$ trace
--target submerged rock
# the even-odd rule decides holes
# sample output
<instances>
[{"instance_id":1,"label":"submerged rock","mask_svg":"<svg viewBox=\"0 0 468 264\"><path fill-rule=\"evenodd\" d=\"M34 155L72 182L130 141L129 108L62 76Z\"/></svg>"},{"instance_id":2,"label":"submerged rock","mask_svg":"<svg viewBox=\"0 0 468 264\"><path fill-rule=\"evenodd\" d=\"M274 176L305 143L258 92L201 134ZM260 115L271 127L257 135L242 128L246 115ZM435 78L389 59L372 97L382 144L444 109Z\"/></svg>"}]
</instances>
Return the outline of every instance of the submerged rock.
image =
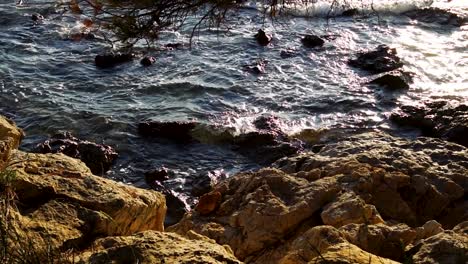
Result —
<instances>
[{"instance_id":1,"label":"submerged rock","mask_svg":"<svg viewBox=\"0 0 468 264\"><path fill-rule=\"evenodd\" d=\"M435 23L443 25L449 25L459 27L465 25L468 21L467 17L447 9L443 9L434 7L430 7L428 8L412 10L404 13L402 13L412 19L420 21L426 23Z\"/></svg>"},{"instance_id":2,"label":"submerged rock","mask_svg":"<svg viewBox=\"0 0 468 264\"><path fill-rule=\"evenodd\" d=\"M138 124L138 131L140 135L148 137L163 138L181 142L189 142L194 140L191 133L192 131L198 124L197 122L189 121L173 121L169 122L157 121L145 121Z\"/></svg>"},{"instance_id":3,"label":"submerged rock","mask_svg":"<svg viewBox=\"0 0 468 264\"><path fill-rule=\"evenodd\" d=\"M272 38L269 34L268 36L265 31L261 29L259 29L257 34L254 36L259 45L264 46L266 46L271 42Z\"/></svg>"},{"instance_id":4,"label":"submerged rock","mask_svg":"<svg viewBox=\"0 0 468 264\"><path fill-rule=\"evenodd\" d=\"M468 105L464 104L455 104L445 101L435 101L433 102L429 102L421 106L406 105L395 111L391 115L390 119L397 124L401 125L414 127L420 129L425 136L435 137L440 138L460 144L464 146L468 147Z\"/></svg>"},{"instance_id":5,"label":"submerged rock","mask_svg":"<svg viewBox=\"0 0 468 264\"><path fill-rule=\"evenodd\" d=\"M40 153L62 153L68 156L79 159L85 163L95 175L101 175L108 171L117 157L118 157L118 153L110 146L101 144L97 144L89 141L79 139L75 137L69 132L64 132L53 136L44 142L37 145L34 151Z\"/></svg>"},{"instance_id":6,"label":"submerged rock","mask_svg":"<svg viewBox=\"0 0 468 264\"><path fill-rule=\"evenodd\" d=\"M324 45L325 41L321 38L317 36L313 35L305 35L301 40L302 43L305 47L310 48L321 47Z\"/></svg>"},{"instance_id":7,"label":"submerged rock","mask_svg":"<svg viewBox=\"0 0 468 264\"><path fill-rule=\"evenodd\" d=\"M399 71L393 71L376 78L369 82L369 84L375 84L391 90L409 89L409 84L412 83L412 74L407 72Z\"/></svg>"},{"instance_id":8,"label":"submerged rock","mask_svg":"<svg viewBox=\"0 0 468 264\"><path fill-rule=\"evenodd\" d=\"M96 37L93 33L87 32L79 32L81 33L76 33L69 35L68 40L76 41L87 40L95 40L96 38Z\"/></svg>"},{"instance_id":9,"label":"submerged rock","mask_svg":"<svg viewBox=\"0 0 468 264\"><path fill-rule=\"evenodd\" d=\"M98 54L95 58L95 65L100 68L110 68L118 65L124 63L129 62L133 60L134 56L133 54L112 53L109 54L99 55Z\"/></svg>"},{"instance_id":10,"label":"submerged rock","mask_svg":"<svg viewBox=\"0 0 468 264\"><path fill-rule=\"evenodd\" d=\"M402 67L403 64L398 56L395 48L391 48L386 45L379 45L375 50L363 53L359 53L356 59L349 59L348 64L354 67L362 69L370 72L376 74L395 70Z\"/></svg>"},{"instance_id":11,"label":"submerged rock","mask_svg":"<svg viewBox=\"0 0 468 264\"><path fill-rule=\"evenodd\" d=\"M177 224L167 230L181 234L193 231L214 239L221 244L229 244L239 259L248 263L308 263L312 261L331 261L326 263L368 263L369 259L386 263L405 260L408 255L407 248L440 233L440 225L433 220L443 219L448 209L457 204L468 190L468 148L431 138L419 138L415 140L396 138L383 133L365 133L327 144L317 153L305 153L295 157L282 159L275 163L279 169L266 168L256 172L238 174L217 185L210 194L213 198L199 206L207 210L190 212ZM448 252L460 252L457 245L447 244ZM467 219L451 219L458 224Z\"/></svg>"},{"instance_id":12,"label":"submerged rock","mask_svg":"<svg viewBox=\"0 0 468 264\"><path fill-rule=\"evenodd\" d=\"M284 49L280 51L280 57L284 59L293 57L297 56L297 51L295 49L289 48L288 49Z\"/></svg>"}]
</instances>

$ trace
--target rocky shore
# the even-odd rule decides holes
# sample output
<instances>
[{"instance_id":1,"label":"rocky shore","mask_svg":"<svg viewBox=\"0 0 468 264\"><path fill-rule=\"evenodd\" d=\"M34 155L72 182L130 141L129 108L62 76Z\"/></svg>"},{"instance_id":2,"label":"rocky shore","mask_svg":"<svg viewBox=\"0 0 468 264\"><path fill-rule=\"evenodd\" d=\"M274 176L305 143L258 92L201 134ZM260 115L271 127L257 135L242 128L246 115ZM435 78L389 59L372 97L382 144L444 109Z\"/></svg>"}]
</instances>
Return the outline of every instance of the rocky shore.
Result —
<instances>
[{"instance_id":1,"label":"rocky shore","mask_svg":"<svg viewBox=\"0 0 468 264\"><path fill-rule=\"evenodd\" d=\"M61 153L51 154L27 153L17 150L23 136L22 131L6 118L0 117L0 164L2 168L0 183L2 213L0 217L2 238L0 242L2 263L19 259L38 259L41 264L53 259L60 263L320 263L467 263L468 257L468 149L464 146L434 138L423 137L412 140L394 137L382 132L368 132L338 140L324 145L318 151L302 153L276 161L273 165L255 172L237 174L215 185L212 191L201 196L195 209L185 215L180 222L164 230L163 224L167 208L164 195L156 191L140 189L93 175L85 163Z\"/></svg>"}]
</instances>

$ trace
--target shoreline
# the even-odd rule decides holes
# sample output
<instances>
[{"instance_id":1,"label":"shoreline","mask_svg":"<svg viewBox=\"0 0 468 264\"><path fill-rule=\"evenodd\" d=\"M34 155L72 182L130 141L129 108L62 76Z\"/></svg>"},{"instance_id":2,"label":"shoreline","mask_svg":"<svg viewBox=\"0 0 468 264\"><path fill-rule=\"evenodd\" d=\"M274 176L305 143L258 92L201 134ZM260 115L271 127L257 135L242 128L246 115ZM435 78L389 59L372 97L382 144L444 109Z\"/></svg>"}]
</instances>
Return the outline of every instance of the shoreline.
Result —
<instances>
[{"instance_id":1,"label":"shoreline","mask_svg":"<svg viewBox=\"0 0 468 264\"><path fill-rule=\"evenodd\" d=\"M92 259L104 264L106 257L118 262L129 256L126 250L130 247L136 251L133 260L142 263L156 263L164 255L168 263L191 263L197 259L212 263L304 263L311 261L349 261L346 263L368 263L369 259L390 264L410 258L415 263L453 263L446 258L462 261L468 249L460 245L466 244L468 222L466 194L468 189L468 149L460 145L423 137L412 140L393 137L381 132L367 133L342 139L324 146L318 153L302 153L295 157L279 159L272 167L249 173L239 173L217 184L212 191L202 196L196 208L175 225L163 232L162 225L165 212L165 199L158 192L136 188L94 176L82 162L59 154L30 154L15 150L21 138L21 132L11 123L2 118L1 134L3 165L9 156L22 161L12 167L17 173L17 178L10 185L17 190L17 207L10 207L10 219L17 219L11 227L23 226L21 235L43 241L37 245L53 242L53 248L62 248L66 240L68 249L75 248L74 259L78 263L89 263ZM201 243L198 249L188 247L194 243ZM39 198L45 193L48 199ZM442 252L440 246L445 243ZM173 248L164 247L170 244Z\"/></svg>"}]
</instances>

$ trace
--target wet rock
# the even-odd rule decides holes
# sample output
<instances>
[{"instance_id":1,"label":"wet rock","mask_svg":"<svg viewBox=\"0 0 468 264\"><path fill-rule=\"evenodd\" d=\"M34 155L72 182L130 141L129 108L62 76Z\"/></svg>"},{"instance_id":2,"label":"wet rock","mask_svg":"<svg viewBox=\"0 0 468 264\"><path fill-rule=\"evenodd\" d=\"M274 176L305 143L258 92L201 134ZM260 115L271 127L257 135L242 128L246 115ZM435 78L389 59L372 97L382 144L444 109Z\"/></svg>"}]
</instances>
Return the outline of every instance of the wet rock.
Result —
<instances>
[{"instance_id":1,"label":"wet rock","mask_svg":"<svg viewBox=\"0 0 468 264\"><path fill-rule=\"evenodd\" d=\"M253 172L237 174L215 186L213 192L221 193L221 201L215 210L211 205L208 216L193 212L186 214L182 220L167 230L183 234L193 231L214 239L221 244L229 244L239 259L248 263L307 263L311 260L320 261L322 256L332 263L369 263L369 258L396 263L384 257L402 261L409 256L407 249L420 240L426 240L440 235L440 228L435 221L445 217L447 210L462 200L468 188L468 153L463 146L430 138L408 140L374 132L361 134L335 141L324 146L319 153L303 153L297 156L283 159L275 163L281 170L268 168ZM337 225L338 229L326 224ZM466 230L460 226L457 230Z\"/></svg>"},{"instance_id":2,"label":"wet rock","mask_svg":"<svg viewBox=\"0 0 468 264\"><path fill-rule=\"evenodd\" d=\"M101 175L108 171L112 165L114 161L118 156L117 152L110 146L101 144L98 144L84 140L79 139L75 137L69 132L64 132L66 133L56 134L44 142L37 145L34 151L40 153L62 153L68 156L79 159L85 163L95 175Z\"/></svg>"},{"instance_id":3,"label":"wet rock","mask_svg":"<svg viewBox=\"0 0 468 264\"><path fill-rule=\"evenodd\" d=\"M412 74L407 72L399 71L392 71L381 76L369 82L369 84L373 84L378 85L391 90L409 89L409 84L412 83Z\"/></svg>"},{"instance_id":4,"label":"wet rock","mask_svg":"<svg viewBox=\"0 0 468 264\"><path fill-rule=\"evenodd\" d=\"M350 17L355 16L359 14L359 10L356 8L351 8L353 9L348 9L344 11L343 11L341 15L343 16Z\"/></svg>"},{"instance_id":5,"label":"wet rock","mask_svg":"<svg viewBox=\"0 0 468 264\"><path fill-rule=\"evenodd\" d=\"M138 133L143 136L150 137L161 138L165 138L176 141L181 142L189 142L193 140L191 132L196 127L198 123L191 121L174 121L170 122L154 121L145 121L138 124Z\"/></svg>"},{"instance_id":6,"label":"wet rock","mask_svg":"<svg viewBox=\"0 0 468 264\"><path fill-rule=\"evenodd\" d=\"M95 65L100 68L111 68L120 64L132 61L134 57L133 54L112 53L109 54L99 55L98 54L95 58Z\"/></svg>"},{"instance_id":7,"label":"wet rock","mask_svg":"<svg viewBox=\"0 0 468 264\"><path fill-rule=\"evenodd\" d=\"M280 137L275 132L257 131L251 132L237 136L233 141L239 152L253 159L258 163L267 165L275 161L280 158L290 156L297 153L303 149L303 145L302 142L296 140L290 141L288 139Z\"/></svg>"},{"instance_id":8,"label":"wet rock","mask_svg":"<svg viewBox=\"0 0 468 264\"><path fill-rule=\"evenodd\" d=\"M149 182L148 181L148 185L154 190L163 194L165 198L167 210L166 217L164 220L164 226L170 226L180 221L188 210L189 209L187 205L184 201L186 200L182 198L182 194L176 192L170 189L164 185L164 183L157 181Z\"/></svg>"},{"instance_id":9,"label":"wet rock","mask_svg":"<svg viewBox=\"0 0 468 264\"><path fill-rule=\"evenodd\" d=\"M348 64L354 67L362 69L370 72L376 74L395 70L402 67L403 64L398 56L395 48L391 48L386 45L379 45L375 50L363 53L359 53L356 59L349 59Z\"/></svg>"},{"instance_id":10,"label":"wet rock","mask_svg":"<svg viewBox=\"0 0 468 264\"><path fill-rule=\"evenodd\" d=\"M456 13L453 11L448 9L444 9L432 7L428 8L413 10L403 13L405 15L412 19L420 21L426 23L435 23L443 25L449 25L459 27L465 25L468 21L467 17L461 14Z\"/></svg>"},{"instance_id":11,"label":"wet rock","mask_svg":"<svg viewBox=\"0 0 468 264\"><path fill-rule=\"evenodd\" d=\"M271 41L271 39L272 39L270 35L267 35L265 31L261 29L259 29L257 34L254 36L259 45L263 46L267 46Z\"/></svg>"},{"instance_id":12,"label":"wet rock","mask_svg":"<svg viewBox=\"0 0 468 264\"><path fill-rule=\"evenodd\" d=\"M195 209L199 214L203 215L207 215L213 212L217 209L221 202L222 196L220 192L219 191L215 191L213 192L207 193L200 197L200 199L198 203L195 208Z\"/></svg>"},{"instance_id":13,"label":"wet rock","mask_svg":"<svg viewBox=\"0 0 468 264\"><path fill-rule=\"evenodd\" d=\"M152 184L156 181L161 183L169 179L170 178L169 176L168 169L164 167L159 168L161 169L155 169L144 173L145 180L148 184Z\"/></svg>"},{"instance_id":14,"label":"wet rock","mask_svg":"<svg viewBox=\"0 0 468 264\"><path fill-rule=\"evenodd\" d=\"M425 136L435 137L440 138L460 144L464 146L468 147L468 119L468 105L464 104L451 103L446 101L436 101L423 104L425 105L418 106L406 105L395 111L391 115L390 119L397 124L401 125L414 127L420 129Z\"/></svg>"},{"instance_id":15,"label":"wet rock","mask_svg":"<svg viewBox=\"0 0 468 264\"><path fill-rule=\"evenodd\" d=\"M146 67L150 66L156 62L156 59L155 58L151 56L148 56L141 59L140 64Z\"/></svg>"},{"instance_id":16,"label":"wet rock","mask_svg":"<svg viewBox=\"0 0 468 264\"><path fill-rule=\"evenodd\" d=\"M255 119L253 123L255 127L259 130L264 130L280 134L281 132L282 134L281 129L280 125L281 125L279 117L272 115L263 115Z\"/></svg>"},{"instance_id":17,"label":"wet rock","mask_svg":"<svg viewBox=\"0 0 468 264\"><path fill-rule=\"evenodd\" d=\"M267 65L267 61L266 61L262 59L258 59L254 64L246 65L243 66L244 70L253 74L262 74L266 73L266 69L265 69Z\"/></svg>"},{"instance_id":18,"label":"wet rock","mask_svg":"<svg viewBox=\"0 0 468 264\"><path fill-rule=\"evenodd\" d=\"M91 245L90 249L83 252L78 255L73 263L114 263L118 264L131 263L170 263L191 264L195 263L218 264L241 264L233 255L231 250L227 247L219 245L207 238L194 233L190 233L185 237L172 233L152 231L144 231L131 236L109 237L100 239Z\"/></svg>"},{"instance_id":19,"label":"wet rock","mask_svg":"<svg viewBox=\"0 0 468 264\"><path fill-rule=\"evenodd\" d=\"M168 49L178 49L182 47L184 45L181 43L170 43L163 45Z\"/></svg>"},{"instance_id":20,"label":"wet rock","mask_svg":"<svg viewBox=\"0 0 468 264\"><path fill-rule=\"evenodd\" d=\"M227 178L227 175L221 170L215 170L213 171L206 172L198 175L192 180L191 187L191 194L196 197L199 197L211 191L216 184Z\"/></svg>"},{"instance_id":21,"label":"wet rock","mask_svg":"<svg viewBox=\"0 0 468 264\"><path fill-rule=\"evenodd\" d=\"M325 41L321 38L317 36L313 35L305 35L301 40L302 43L305 47L310 48L321 47L324 45Z\"/></svg>"},{"instance_id":22,"label":"wet rock","mask_svg":"<svg viewBox=\"0 0 468 264\"><path fill-rule=\"evenodd\" d=\"M35 13L31 15L31 17L32 21L36 22L40 22L44 20L44 18L41 14Z\"/></svg>"},{"instance_id":23,"label":"wet rock","mask_svg":"<svg viewBox=\"0 0 468 264\"><path fill-rule=\"evenodd\" d=\"M295 139L290 139L281 129L280 119L278 117L271 115L264 115L257 118L253 123L257 130L236 136L233 141L233 143L237 148L237 150L243 154L252 158L261 164L270 164L278 159L296 154L304 148L304 144L302 141Z\"/></svg>"}]
</instances>

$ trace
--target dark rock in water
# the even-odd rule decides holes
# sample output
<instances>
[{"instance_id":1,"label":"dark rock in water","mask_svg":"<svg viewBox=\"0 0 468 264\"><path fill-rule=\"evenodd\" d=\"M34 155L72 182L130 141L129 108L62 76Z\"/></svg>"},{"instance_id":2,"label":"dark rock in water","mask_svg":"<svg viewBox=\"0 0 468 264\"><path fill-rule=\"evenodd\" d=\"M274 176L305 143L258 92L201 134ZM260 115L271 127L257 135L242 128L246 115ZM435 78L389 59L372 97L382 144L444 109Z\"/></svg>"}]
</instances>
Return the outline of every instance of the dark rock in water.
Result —
<instances>
[{"instance_id":1,"label":"dark rock in water","mask_svg":"<svg viewBox=\"0 0 468 264\"><path fill-rule=\"evenodd\" d=\"M197 123L188 121L186 122L176 122L178 121L171 122L149 121L145 121L138 124L138 131L140 135L149 137L164 138L182 142L188 142L194 140L191 133L193 129L197 126Z\"/></svg>"},{"instance_id":2,"label":"dark rock in water","mask_svg":"<svg viewBox=\"0 0 468 264\"><path fill-rule=\"evenodd\" d=\"M71 34L68 39L71 40L75 41L79 41L84 39L85 40L95 40L96 38L96 36L92 33L86 33L82 32L82 33Z\"/></svg>"},{"instance_id":3,"label":"dark rock in water","mask_svg":"<svg viewBox=\"0 0 468 264\"><path fill-rule=\"evenodd\" d=\"M379 45L374 51L370 51L365 53L359 53L357 59L349 59L348 64L354 67L362 69L370 72L374 74L386 72L394 70L401 68L403 64L400 59L397 55L396 49L388 47L387 45Z\"/></svg>"},{"instance_id":4,"label":"dark rock in water","mask_svg":"<svg viewBox=\"0 0 468 264\"><path fill-rule=\"evenodd\" d=\"M266 72L265 68L267 64L267 61L260 59L256 61L256 63L249 65L244 65L244 70L254 74L263 74Z\"/></svg>"},{"instance_id":5,"label":"dark rock in water","mask_svg":"<svg viewBox=\"0 0 468 264\"><path fill-rule=\"evenodd\" d=\"M145 66L146 67L150 66L155 63L156 59L153 57L151 56L147 56L149 57L145 57L140 61L141 65Z\"/></svg>"},{"instance_id":6,"label":"dark rock in water","mask_svg":"<svg viewBox=\"0 0 468 264\"><path fill-rule=\"evenodd\" d=\"M179 197L180 195L164 186L161 182L155 181L149 184L153 190L160 192L164 195L166 200L167 214L165 220L165 226L169 226L174 224L180 221L184 215L188 210L187 206L181 197Z\"/></svg>"},{"instance_id":7,"label":"dark rock in water","mask_svg":"<svg viewBox=\"0 0 468 264\"><path fill-rule=\"evenodd\" d=\"M292 155L297 153L304 148L301 141L290 141L283 132L271 131L255 131L249 133L243 134L236 137L235 136L234 143L237 147L239 152L253 159L262 164L269 164L280 158Z\"/></svg>"},{"instance_id":8,"label":"dark rock in water","mask_svg":"<svg viewBox=\"0 0 468 264\"><path fill-rule=\"evenodd\" d=\"M169 175L167 168L163 167L162 168L156 169L147 172L146 171L144 175L145 177L145 181L150 185L155 182L163 182L169 179L170 178Z\"/></svg>"},{"instance_id":9,"label":"dark rock in water","mask_svg":"<svg viewBox=\"0 0 468 264\"><path fill-rule=\"evenodd\" d=\"M263 115L256 119L253 124L258 130L236 136L233 141L234 145L240 153L249 157L261 164L268 165L280 158L295 154L302 150L304 143L299 140L291 140L286 133L281 130L280 120L277 116L271 115Z\"/></svg>"},{"instance_id":10,"label":"dark rock in water","mask_svg":"<svg viewBox=\"0 0 468 264\"><path fill-rule=\"evenodd\" d=\"M313 35L307 35L302 38L301 41L305 47L310 48L321 47L324 45L325 41L321 38L317 36Z\"/></svg>"},{"instance_id":11,"label":"dark rock in water","mask_svg":"<svg viewBox=\"0 0 468 264\"><path fill-rule=\"evenodd\" d=\"M412 74L407 72L399 71L392 71L381 76L369 82L369 84L374 84L382 86L388 89L395 90L403 89L407 89L409 88L409 84L412 83Z\"/></svg>"},{"instance_id":12,"label":"dark rock in water","mask_svg":"<svg viewBox=\"0 0 468 264\"><path fill-rule=\"evenodd\" d=\"M449 25L453 26L460 27L467 23L468 21L467 17L464 17L463 15L455 13L453 11L445 9L431 7L428 8L413 10L403 13L405 15L412 19L420 21L426 23L435 23L443 25Z\"/></svg>"},{"instance_id":13,"label":"dark rock in water","mask_svg":"<svg viewBox=\"0 0 468 264\"><path fill-rule=\"evenodd\" d=\"M90 169L93 174L100 175L104 174L105 172L109 170L113 162L118 156L117 152L112 147L78 139L68 132L55 135L50 139L36 146L35 151L41 153L62 153L68 156L82 160Z\"/></svg>"},{"instance_id":14,"label":"dark rock in water","mask_svg":"<svg viewBox=\"0 0 468 264\"><path fill-rule=\"evenodd\" d=\"M271 41L271 36L267 35L265 31L261 29L259 29L257 34L255 34L255 38L259 44L263 46L267 46Z\"/></svg>"},{"instance_id":15,"label":"dark rock in water","mask_svg":"<svg viewBox=\"0 0 468 264\"><path fill-rule=\"evenodd\" d=\"M353 8L351 9L350 9L343 11L341 15L344 16L349 16L347 17L358 15L359 13L359 12L357 8Z\"/></svg>"},{"instance_id":16,"label":"dark rock in water","mask_svg":"<svg viewBox=\"0 0 468 264\"><path fill-rule=\"evenodd\" d=\"M422 106L415 106L409 105L403 106L398 110L392 113L390 119L397 124L401 125L414 127L420 129L425 136L441 138L468 147L468 105L464 104L455 105L445 101L437 101L433 102L429 102Z\"/></svg>"},{"instance_id":17,"label":"dark rock in water","mask_svg":"<svg viewBox=\"0 0 468 264\"><path fill-rule=\"evenodd\" d=\"M297 51L293 49L284 49L286 50L281 50L280 53L281 58L285 59L288 58L295 57L297 55Z\"/></svg>"},{"instance_id":18,"label":"dark rock in water","mask_svg":"<svg viewBox=\"0 0 468 264\"><path fill-rule=\"evenodd\" d=\"M36 22L40 22L40 21L44 20L44 18L41 14L35 13L31 16L32 21Z\"/></svg>"},{"instance_id":19,"label":"dark rock in water","mask_svg":"<svg viewBox=\"0 0 468 264\"><path fill-rule=\"evenodd\" d=\"M192 189L191 190L191 194L196 197L199 197L211 191L216 184L227 178L227 175L221 170L214 170L216 171L211 171L199 174L192 181L191 185Z\"/></svg>"},{"instance_id":20,"label":"dark rock in water","mask_svg":"<svg viewBox=\"0 0 468 264\"><path fill-rule=\"evenodd\" d=\"M115 53L117 54L109 53L111 54L97 55L95 58L95 65L100 68L110 68L115 66L119 64L125 63L133 60L134 57L133 54L127 54Z\"/></svg>"},{"instance_id":21,"label":"dark rock in water","mask_svg":"<svg viewBox=\"0 0 468 264\"><path fill-rule=\"evenodd\" d=\"M279 117L272 115L263 115L259 117L253 122L253 123L256 128L260 130L265 130L278 133L281 133L280 121Z\"/></svg>"},{"instance_id":22,"label":"dark rock in water","mask_svg":"<svg viewBox=\"0 0 468 264\"><path fill-rule=\"evenodd\" d=\"M166 48L171 49L177 49L182 47L184 45L180 43L169 43L165 45Z\"/></svg>"},{"instance_id":23,"label":"dark rock in water","mask_svg":"<svg viewBox=\"0 0 468 264\"><path fill-rule=\"evenodd\" d=\"M263 132L253 131L255 132L251 132L237 136L234 140L235 144L242 147L255 147L269 145L273 145L277 144L276 138L276 134L275 133L267 132Z\"/></svg>"}]
</instances>

